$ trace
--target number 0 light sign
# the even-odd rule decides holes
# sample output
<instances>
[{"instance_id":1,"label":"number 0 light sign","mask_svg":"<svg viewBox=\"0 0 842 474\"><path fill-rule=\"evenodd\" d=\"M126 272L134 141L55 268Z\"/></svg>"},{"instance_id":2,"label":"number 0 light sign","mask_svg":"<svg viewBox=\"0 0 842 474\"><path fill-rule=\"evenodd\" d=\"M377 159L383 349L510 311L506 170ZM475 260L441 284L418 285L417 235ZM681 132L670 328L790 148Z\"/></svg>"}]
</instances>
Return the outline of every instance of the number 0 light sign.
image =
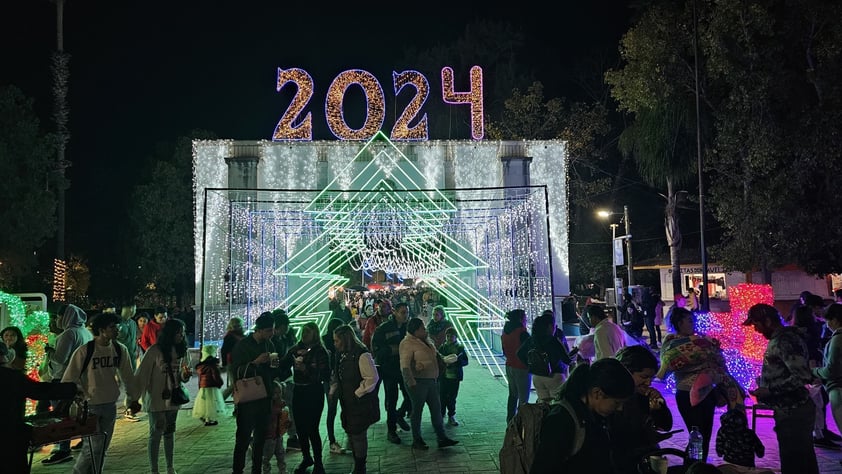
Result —
<instances>
[{"instance_id":1,"label":"number 0 light sign","mask_svg":"<svg viewBox=\"0 0 842 474\"><path fill-rule=\"evenodd\" d=\"M385 95L380 83L370 72L358 69L342 71L331 83L326 94L325 115L329 129L334 136L342 140L368 140L383 127L385 119ZM313 78L301 68L279 69L276 88L278 92L289 84L295 84L297 90L290 104L278 123L272 137L273 141L312 141L312 113L308 112L301 118L313 95L315 87ZM415 94L395 122L389 138L394 141L415 141L428 140L428 119L425 113L415 122L430 93L429 81L422 73L412 70L392 73L395 97L407 86L415 88ZM471 123L471 135L474 140L482 140L484 133L482 68L474 65L470 70L470 91L458 92L454 90L453 68L445 67L441 70L442 101L450 105L470 105ZM343 110L344 95L352 85L360 87L366 99L365 121L360 129L352 129L346 122Z\"/></svg>"}]
</instances>

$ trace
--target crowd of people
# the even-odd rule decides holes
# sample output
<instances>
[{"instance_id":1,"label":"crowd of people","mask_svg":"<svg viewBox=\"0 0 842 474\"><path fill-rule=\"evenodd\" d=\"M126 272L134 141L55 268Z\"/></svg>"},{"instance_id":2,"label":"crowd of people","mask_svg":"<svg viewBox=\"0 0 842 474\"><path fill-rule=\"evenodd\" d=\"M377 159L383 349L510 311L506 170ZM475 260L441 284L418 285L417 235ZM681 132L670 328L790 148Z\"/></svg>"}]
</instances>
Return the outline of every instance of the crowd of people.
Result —
<instances>
[{"instance_id":1,"label":"crowd of people","mask_svg":"<svg viewBox=\"0 0 842 474\"><path fill-rule=\"evenodd\" d=\"M78 452L74 473L105 465L119 404L129 421L149 420L148 469L159 472L161 442L166 473L174 473L175 429L180 403L174 394L195 372L200 378L192 415L212 428L225 413L225 400L236 392L239 381L258 377L266 389L263 397L235 404L236 431L231 470L268 473L274 457L280 472L286 472L285 449L301 449L303 459L293 472L324 473L321 431L325 406L329 453L351 452L355 473L366 473L369 427L385 417L387 441L402 444L401 431L411 436L411 449L429 450L420 428L426 405L439 449L457 444L452 429L459 426L457 400L468 357L455 326L447 317L443 300L383 294L332 305L333 315L323 335L312 321L293 329L286 313L279 309L261 314L247 331L240 317L231 318L221 347L204 345L200 362L191 368L187 354L187 330L183 321L169 317L165 308L156 308L153 317L140 321L134 305L110 307L90 319L82 309L68 304L51 317L47 358L39 373L44 386L25 384L0 370L22 398L49 399L54 407L73 395L87 400L89 412L97 415L97 437L90 437L91 449ZM534 387L538 401L552 407L542 426L532 472L554 472L558 465L587 467L588 472L638 472L640 461L673 433L673 415L651 380L675 377L677 410L688 432L696 428L703 438L701 459L707 460L714 437L716 452L731 466L751 469L766 448L747 426L745 400L750 395L774 411L782 472L818 472L815 448L834 447L840 438L823 423L828 404L838 427L842 420L842 341L842 291L836 291L837 301L827 307L807 293L785 319L772 305L753 305L744 323L769 340L757 388L746 394L728 371L718 341L695 331L695 313L676 303L665 316L670 331L662 337L650 329L653 345L633 336L598 304L586 305L579 319L588 332L577 337L572 349L552 310L545 311L527 327L527 313L519 308L508 312L501 336L508 386L507 421L514 418ZM11 326L0 331L2 369L23 375L28 350L19 329ZM74 460L74 446L62 441L42 463L57 464ZM579 447L569 427L580 422L586 427ZM713 433L716 407L726 407L717 433ZM338 415L345 437L344 448L333 426Z\"/></svg>"},{"instance_id":2,"label":"crowd of people","mask_svg":"<svg viewBox=\"0 0 842 474\"><path fill-rule=\"evenodd\" d=\"M680 300L669 310L667 322L671 331L657 344L657 332L649 330L655 344L647 344L614 323L599 304L585 306L582 320L590 332L577 338L575 348L567 350L563 336L552 334L553 326L540 317L534 319L531 332L526 329L526 313L518 309L509 312L501 336L509 388L507 421L515 417L519 407L529 402L529 386L534 385L540 403L548 403L553 407L541 425L541 433L531 472L554 472L560 464L580 467L583 472L637 472L645 454L653 452L672 434L672 415L661 394L650 385L653 378L664 379L674 375L676 407L687 431L699 431L701 438L700 467L713 472L755 472L756 458L764 456L766 447L748 426L745 403L748 397L773 409L782 473L818 473L815 448L838 448L839 436L823 423L828 403L838 428L842 424L842 343L835 337L842 333L842 290L835 291L836 301L827 307L820 297L805 295L787 320L772 306L760 303L751 307L744 323L769 340L756 388L747 393L729 373L718 341L695 331L696 313L685 308ZM727 463L716 467L707 465L717 407L724 407L714 449ZM586 427L583 444L578 446L573 426L580 422ZM548 387L546 362L532 354L545 351L554 383ZM671 466L669 472L683 472L688 466Z\"/></svg>"}]
</instances>

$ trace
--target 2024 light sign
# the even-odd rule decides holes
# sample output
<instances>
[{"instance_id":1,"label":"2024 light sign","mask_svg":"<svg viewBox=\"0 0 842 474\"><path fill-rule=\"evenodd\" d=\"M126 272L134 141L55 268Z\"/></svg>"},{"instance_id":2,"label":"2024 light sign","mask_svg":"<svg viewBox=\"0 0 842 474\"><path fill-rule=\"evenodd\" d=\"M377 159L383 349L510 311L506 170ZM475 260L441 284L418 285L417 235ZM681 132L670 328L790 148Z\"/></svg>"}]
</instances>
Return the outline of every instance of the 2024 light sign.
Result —
<instances>
[{"instance_id":1,"label":"2024 light sign","mask_svg":"<svg viewBox=\"0 0 842 474\"><path fill-rule=\"evenodd\" d=\"M329 129L334 136L342 140L368 140L382 128L385 118L385 96L380 83L374 75L360 68L341 72L331 83L326 94L325 115ZM299 119L312 98L315 87L313 79L305 70L299 68L279 69L276 88L278 92L291 83L298 87L290 104L278 123L272 137L272 141L309 141L313 139L312 112ZM414 126L410 126L418 116L430 93L429 80L421 73L414 70L392 72L395 97L407 86L415 88L415 95L395 122L389 138L394 141L419 141L428 139L428 120L425 112ZM474 65L470 70L470 91L458 92L454 90L453 68L445 67L441 70L443 101L448 104L470 106L471 122L471 135L474 140L482 140L484 133L482 68ZM360 129L352 129L345 121L343 109L344 98L348 89L355 85L361 87L366 100L365 122Z\"/></svg>"}]
</instances>

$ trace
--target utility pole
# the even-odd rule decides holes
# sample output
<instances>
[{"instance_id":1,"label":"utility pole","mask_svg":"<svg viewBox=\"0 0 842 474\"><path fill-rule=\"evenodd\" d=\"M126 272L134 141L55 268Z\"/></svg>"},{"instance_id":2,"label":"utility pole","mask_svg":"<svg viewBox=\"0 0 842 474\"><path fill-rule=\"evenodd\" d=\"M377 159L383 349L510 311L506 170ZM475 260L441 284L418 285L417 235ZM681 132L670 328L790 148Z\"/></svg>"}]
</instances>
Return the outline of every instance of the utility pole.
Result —
<instances>
[{"instance_id":1,"label":"utility pole","mask_svg":"<svg viewBox=\"0 0 842 474\"><path fill-rule=\"evenodd\" d=\"M704 190L703 175L703 160L701 150L699 79L698 73L699 69L698 56L698 36L697 1L693 0L693 29L694 37L693 41L694 59L695 106L696 120L696 140L698 173L699 203L700 235L700 250L702 273L702 286L700 290L700 311L704 313L709 313L708 275L707 254L705 240Z\"/></svg>"}]
</instances>

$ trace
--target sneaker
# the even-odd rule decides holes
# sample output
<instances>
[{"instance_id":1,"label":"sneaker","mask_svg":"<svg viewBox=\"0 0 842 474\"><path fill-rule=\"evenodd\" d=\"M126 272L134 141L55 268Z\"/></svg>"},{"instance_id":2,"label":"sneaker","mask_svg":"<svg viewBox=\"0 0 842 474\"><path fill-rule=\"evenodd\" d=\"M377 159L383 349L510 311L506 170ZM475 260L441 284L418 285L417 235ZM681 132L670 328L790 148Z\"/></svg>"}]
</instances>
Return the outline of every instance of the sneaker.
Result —
<instances>
[{"instance_id":1,"label":"sneaker","mask_svg":"<svg viewBox=\"0 0 842 474\"><path fill-rule=\"evenodd\" d=\"M823 433L823 437L832 441L834 441L838 442L842 441L842 436L826 428L825 427L822 431Z\"/></svg>"},{"instance_id":2,"label":"sneaker","mask_svg":"<svg viewBox=\"0 0 842 474\"><path fill-rule=\"evenodd\" d=\"M395 444L401 444L401 440L400 438L395 431L389 431L387 434L387 440L392 443Z\"/></svg>"},{"instance_id":3,"label":"sneaker","mask_svg":"<svg viewBox=\"0 0 842 474\"><path fill-rule=\"evenodd\" d=\"M174 468L170 467L171 468L167 468L167 474L177 474L177 473Z\"/></svg>"},{"instance_id":4,"label":"sneaker","mask_svg":"<svg viewBox=\"0 0 842 474\"><path fill-rule=\"evenodd\" d=\"M445 448L451 446L453 446L459 443L459 441L448 438L443 438L438 441L438 447L441 448Z\"/></svg>"},{"instance_id":5,"label":"sneaker","mask_svg":"<svg viewBox=\"0 0 842 474\"><path fill-rule=\"evenodd\" d=\"M413 440L412 447L414 449L426 450L430 448L429 447L422 439L418 439L414 441Z\"/></svg>"},{"instance_id":6,"label":"sneaker","mask_svg":"<svg viewBox=\"0 0 842 474\"><path fill-rule=\"evenodd\" d=\"M204 426L214 426L218 425L218 421L206 421L204 424Z\"/></svg>"},{"instance_id":7,"label":"sneaker","mask_svg":"<svg viewBox=\"0 0 842 474\"><path fill-rule=\"evenodd\" d=\"M398 416L396 420L396 423L400 429L406 432L408 432L411 430L410 426L407 422L404 417L403 417Z\"/></svg>"},{"instance_id":8,"label":"sneaker","mask_svg":"<svg viewBox=\"0 0 842 474\"><path fill-rule=\"evenodd\" d=\"M45 459L41 460L42 464L46 465L50 465L63 463L71 461L75 458L69 453L55 452L57 453L53 453Z\"/></svg>"},{"instance_id":9,"label":"sneaker","mask_svg":"<svg viewBox=\"0 0 842 474\"><path fill-rule=\"evenodd\" d=\"M300 451L301 449L299 441L297 437L298 436L294 437L289 437L287 441L287 450L295 450Z\"/></svg>"},{"instance_id":10,"label":"sneaker","mask_svg":"<svg viewBox=\"0 0 842 474\"><path fill-rule=\"evenodd\" d=\"M456 416L449 416L448 419L448 424L451 426L459 426L460 424L456 418L454 417Z\"/></svg>"},{"instance_id":11,"label":"sneaker","mask_svg":"<svg viewBox=\"0 0 842 474\"><path fill-rule=\"evenodd\" d=\"M127 410L125 413L123 418L127 421L134 422L139 422L140 418L133 414L129 411Z\"/></svg>"},{"instance_id":12,"label":"sneaker","mask_svg":"<svg viewBox=\"0 0 842 474\"><path fill-rule=\"evenodd\" d=\"M71 450L80 450L83 448L84 444L84 439L85 438L81 439L77 442L75 444L71 445Z\"/></svg>"},{"instance_id":13,"label":"sneaker","mask_svg":"<svg viewBox=\"0 0 842 474\"><path fill-rule=\"evenodd\" d=\"M841 447L834 442L829 439L825 438L815 438L814 436L813 442L814 446L831 449L837 449Z\"/></svg>"},{"instance_id":14,"label":"sneaker","mask_svg":"<svg viewBox=\"0 0 842 474\"><path fill-rule=\"evenodd\" d=\"M330 448L329 446L330 453L335 454L342 454L346 451L335 441L330 443Z\"/></svg>"}]
</instances>

